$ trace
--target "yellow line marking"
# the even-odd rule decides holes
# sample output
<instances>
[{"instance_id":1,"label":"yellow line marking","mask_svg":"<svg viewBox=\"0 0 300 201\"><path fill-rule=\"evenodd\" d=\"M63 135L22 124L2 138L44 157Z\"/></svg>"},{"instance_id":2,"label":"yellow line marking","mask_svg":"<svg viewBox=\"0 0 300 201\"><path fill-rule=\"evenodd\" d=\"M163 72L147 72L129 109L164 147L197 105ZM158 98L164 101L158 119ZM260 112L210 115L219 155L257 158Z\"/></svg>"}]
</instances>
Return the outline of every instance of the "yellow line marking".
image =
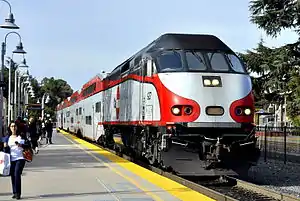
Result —
<instances>
[{"instance_id":1,"label":"yellow line marking","mask_svg":"<svg viewBox=\"0 0 300 201\"><path fill-rule=\"evenodd\" d=\"M191 201L193 200L210 201L214 201L214 199L208 197L187 187L176 182L151 171L122 158L107 151L97 146L87 142L63 131L59 131L62 133L71 137L75 141L84 146L105 157L116 164L126 169L153 184L163 189L181 200ZM92 155L95 159L101 161L91 153L88 154ZM123 177L130 181L131 179L124 175ZM118 172L117 169L113 171ZM134 185L138 186L137 184Z\"/></svg>"},{"instance_id":2,"label":"yellow line marking","mask_svg":"<svg viewBox=\"0 0 300 201\"><path fill-rule=\"evenodd\" d=\"M67 140L85 152L99 162L103 164L113 171L133 184L144 192L148 195L152 197L155 201L163 201L163 199L162 199L153 193L149 190L144 187L143 187L137 183L134 179L132 179L127 176L123 174L113 167L107 163L97 157L91 152L81 147L79 144L82 144L83 146L82 142L88 143L66 132L60 130L60 131L63 135L61 135ZM66 135L71 137L74 141L65 136L63 136ZM80 143L78 144L74 143L76 142ZM97 149L99 149L98 146ZM93 148L94 150L96 149L94 148Z\"/></svg>"}]
</instances>

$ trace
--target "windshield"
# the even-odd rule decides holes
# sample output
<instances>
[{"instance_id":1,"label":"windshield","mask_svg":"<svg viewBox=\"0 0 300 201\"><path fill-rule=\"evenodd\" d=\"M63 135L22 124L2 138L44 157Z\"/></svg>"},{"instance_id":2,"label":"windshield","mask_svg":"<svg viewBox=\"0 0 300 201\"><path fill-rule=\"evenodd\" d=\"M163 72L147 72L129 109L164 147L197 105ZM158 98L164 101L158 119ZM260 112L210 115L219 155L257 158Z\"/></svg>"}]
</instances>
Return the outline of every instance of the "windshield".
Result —
<instances>
[{"instance_id":1,"label":"windshield","mask_svg":"<svg viewBox=\"0 0 300 201\"><path fill-rule=\"evenodd\" d=\"M158 65L161 71L174 71L183 70L182 58L181 57L180 52L176 51L166 51L159 55L157 58Z\"/></svg>"},{"instance_id":2,"label":"windshield","mask_svg":"<svg viewBox=\"0 0 300 201\"><path fill-rule=\"evenodd\" d=\"M197 71L204 72L223 72L242 73L246 73L245 69L239 58L235 55L221 52L215 52L193 51L189 50L185 51L181 51L169 50L171 51L166 51L160 54L157 58L157 62L160 72L179 71L188 71L193 72Z\"/></svg>"}]
</instances>

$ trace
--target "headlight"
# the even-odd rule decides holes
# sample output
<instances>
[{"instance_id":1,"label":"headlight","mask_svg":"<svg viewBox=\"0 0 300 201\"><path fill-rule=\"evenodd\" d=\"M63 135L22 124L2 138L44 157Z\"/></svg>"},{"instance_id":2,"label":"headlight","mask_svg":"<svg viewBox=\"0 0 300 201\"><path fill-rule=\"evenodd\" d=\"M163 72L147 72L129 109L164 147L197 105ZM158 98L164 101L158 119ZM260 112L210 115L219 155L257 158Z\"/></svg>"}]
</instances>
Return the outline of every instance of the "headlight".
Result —
<instances>
[{"instance_id":1,"label":"headlight","mask_svg":"<svg viewBox=\"0 0 300 201\"><path fill-rule=\"evenodd\" d=\"M244 110L245 115L250 115L251 113L251 109L248 108Z\"/></svg>"},{"instance_id":2,"label":"headlight","mask_svg":"<svg viewBox=\"0 0 300 201\"><path fill-rule=\"evenodd\" d=\"M219 80L215 79L212 80L212 85L215 86L219 85Z\"/></svg>"},{"instance_id":3,"label":"headlight","mask_svg":"<svg viewBox=\"0 0 300 201\"><path fill-rule=\"evenodd\" d=\"M207 79L204 80L204 85L209 86L211 85L211 80Z\"/></svg>"},{"instance_id":4,"label":"headlight","mask_svg":"<svg viewBox=\"0 0 300 201\"><path fill-rule=\"evenodd\" d=\"M174 107L172 108L172 112L175 116L176 115L180 114L180 109L178 107Z\"/></svg>"}]
</instances>

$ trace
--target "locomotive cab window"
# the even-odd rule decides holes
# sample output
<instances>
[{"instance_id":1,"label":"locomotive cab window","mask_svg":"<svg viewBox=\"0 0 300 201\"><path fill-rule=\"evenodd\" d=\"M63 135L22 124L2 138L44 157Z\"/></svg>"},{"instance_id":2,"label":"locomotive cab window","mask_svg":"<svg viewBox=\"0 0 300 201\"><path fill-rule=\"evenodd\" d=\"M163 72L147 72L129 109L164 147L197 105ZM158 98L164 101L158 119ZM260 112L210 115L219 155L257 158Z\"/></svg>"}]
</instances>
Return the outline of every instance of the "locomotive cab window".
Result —
<instances>
[{"instance_id":1,"label":"locomotive cab window","mask_svg":"<svg viewBox=\"0 0 300 201\"><path fill-rule=\"evenodd\" d=\"M127 72L129 69L130 65L130 61L127 62L123 65L121 69L121 73Z\"/></svg>"},{"instance_id":2,"label":"locomotive cab window","mask_svg":"<svg viewBox=\"0 0 300 201\"><path fill-rule=\"evenodd\" d=\"M189 70L205 70L207 69L204 56L199 52L186 52L186 58Z\"/></svg>"},{"instance_id":3,"label":"locomotive cab window","mask_svg":"<svg viewBox=\"0 0 300 201\"><path fill-rule=\"evenodd\" d=\"M244 73L246 72L243 65L242 64L239 58L236 56L232 54L228 54L226 55L230 65L232 69L236 72L240 73Z\"/></svg>"},{"instance_id":4,"label":"locomotive cab window","mask_svg":"<svg viewBox=\"0 0 300 201\"><path fill-rule=\"evenodd\" d=\"M208 53L208 58L211 64L212 69L215 71L229 71L229 67L225 58L223 54L221 53Z\"/></svg>"},{"instance_id":5,"label":"locomotive cab window","mask_svg":"<svg viewBox=\"0 0 300 201\"><path fill-rule=\"evenodd\" d=\"M175 71L182 70L183 67L182 62L181 56L179 52L177 51L166 51L157 57L157 60L160 71Z\"/></svg>"}]
</instances>

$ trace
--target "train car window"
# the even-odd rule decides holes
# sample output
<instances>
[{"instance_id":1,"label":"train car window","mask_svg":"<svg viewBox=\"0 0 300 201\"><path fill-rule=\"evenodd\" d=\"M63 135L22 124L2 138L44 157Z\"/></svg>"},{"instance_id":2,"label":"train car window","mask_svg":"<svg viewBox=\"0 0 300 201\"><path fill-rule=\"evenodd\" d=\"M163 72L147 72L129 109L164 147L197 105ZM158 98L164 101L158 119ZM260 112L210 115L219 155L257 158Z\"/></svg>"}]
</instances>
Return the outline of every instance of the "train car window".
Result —
<instances>
[{"instance_id":1,"label":"train car window","mask_svg":"<svg viewBox=\"0 0 300 201\"><path fill-rule=\"evenodd\" d=\"M76 110L76 116L78 116L78 107Z\"/></svg>"},{"instance_id":2,"label":"train car window","mask_svg":"<svg viewBox=\"0 0 300 201\"><path fill-rule=\"evenodd\" d=\"M127 62L123 65L121 69L121 73L123 73L127 71L128 69L129 71L129 68L130 64L129 66L130 62L129 61Z\"/></svg>"},{"instance_id":3,"label":"train car window","mask_svg":"<svg viewBox=\"0 0 300 201\"><path fill-rule=\"evenodd\" d=\"M141 55L137 56L134 60L134 66L140 65L139 64L142 59L142 56Z\"/></svg>"},{"instance_id":4,"label":"train car window","mask_svg":"<svg viewBox=\"0 0 300 201\"><path fill-rule=\"evenodd\" d=\"M87 96L93 93L96 87L96 83L95 83L91 85L84 90L83 95L86 96Z\"/></svg>"},{"instance_id":5,"label":"train car window","mask_svg":"<svg viewBox=\"0 0 300 201\"><path fill-rule=\"evenodd\" d=\"M207 68L205 62L204 56L201 53L197 52L186 52L186 59L188 64L188 68L191 70L206 70Z\"/></svg>"},{"instance_id":6,"label":"train car window","mask_svg":"<svg viewBox=\"0 0 300 201\"><path fill-rule=\"evenodd\" d=\"M183 67L181 57L179 52L175 51L168 51L164 52L160 55L159 55L157 59L160 71L177 71L182 69Z\"/></svg>"},{"instance_id":7,"label":"train car window","mask_svg":"<svg viewBox=\"0 0 300 201\"><path fill-rule=\"evenodd\" d=\"M229 67L223 54L221 53L208 53L208 58L211 63L212 69L216 71L229 71Z\"/></svg>"},{"instance_id":8,"label":"train car window","mask_svg":"<svg viewBox=\"0 0 300 201\"><path fill-rule=\"evenodd\" d=\"M79 115L83 114L82 113L82 108L80 106L79 111Z\"/></svg>"},{"instance_id":9,"label":"train car window","mask_svg":"<svg viewBox=\"0 0 300 201\"><path fill-rule=\"evenodd\" d=\"M225 56L227 56L229 63L234 71L241 73L245 73L245 70L241 62L238 58L238 57L232 54L228 54Z\"/></svg>"},{"instance_id":10,"label":"train car window","mask_svg":"<svg viewBox=\"0 0 300 201\"><path fill-rule=\"evenodd\" d=\"M70 98L72 99L70 100L72 104L76 102L77 98L78 97L72 97L74 98Z\"/></svg>"},{"instance_id":11,"label":"train car window","mask_svg":"<svg viewBox=\"0 0 300 201\"><path fill-rule=\"evenodd\" d=\"M64 124L66 121L64 117L64 119Z\"/></svg>"},{"instance_id":12,"label":"train car window","mask_svg":"<svg viewBox=\"0 0 300 201\"><path fill-rule=\"evenodd\" d=\"M92 120L91 116L87 116L85 117L86 121L87 126L88 125L92 125Z\"/></svg>"},{"instance_id":13,"label":"train car window","mask_svg":"<svg viewBox=\"0 0 300 201\"><path fill-rule=\"evenodd\" d=\"M74 120L72 116L71 119L71 123L74 123Z\"/></svg>"},{"instance_id":14,"label":"train car window","mask_svg":"<svg viewBox=\"0 0 300 201\"><path fill-rule=\"evenodd\" d=\"M100 113L101 109L101 102L97 102L95 105L95 111L96 113Z\"/></svg>"}]
</instances>

